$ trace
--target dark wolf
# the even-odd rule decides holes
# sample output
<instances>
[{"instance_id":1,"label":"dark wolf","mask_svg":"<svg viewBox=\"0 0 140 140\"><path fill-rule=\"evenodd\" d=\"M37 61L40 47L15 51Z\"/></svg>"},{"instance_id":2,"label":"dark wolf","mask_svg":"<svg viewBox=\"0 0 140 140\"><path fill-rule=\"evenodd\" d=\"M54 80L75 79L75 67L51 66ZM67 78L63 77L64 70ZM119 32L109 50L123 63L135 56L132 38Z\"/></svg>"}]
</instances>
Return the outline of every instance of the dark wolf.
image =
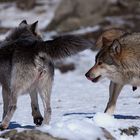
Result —
<instances>
[{"instance_id":1,"label":"dark wolf","mask_svg":"<svg viewBox=\"0 0 140 140\"><path fill-rule=\"evenodd\" d=\"M28 24L26 20L23 20L19 25L19 26L9 32L8 35L5 40L1 42L0 47L0 48L5 47L6 47L11 44L19 38L23 37L27 34L25 32L29 33L29 36L25 36L28 37L28 42L33 40L29 40L29 38L33 36L37 38L38 39L42 40L41 35L38 31L37 29L38 21L35 22L31 24ZM34 121L34 122L36 125L40 125L43 119L43 118L40 112L38 102L38 98L37 93L35 90L34 93L30 94L32 93L29 94L31 99L32 114ZM8 96L9 92L7 88L3 86L2 89L3 105L3 118L5 117L8 109L9 99L9 94ZM15 48L14 45L10 48L12 52ZM6 52L7 54L8 56L8 52ZM23 29L27 28L26 29L26 30Z\"/></svg>"},{"instance_id":2,"label":"dark wolf","mask_svg":"<svg viewBox=\"0 0 140 140\"><path fill-rule=\"evenodd\" d=\"M50 99L51 93L54 74L54 62L59 59L64 58L77 53L86 49L92 47L92 43L85 39L81 37L72 35L61 36L56 38L52 40L44 41L30 30L29 26L25 25L18 28L16 28L8 38L15 38L11 41L7 41L2 44L0 50L0 82L2 86L3 93L6 93L8 102L6 112L4 112L3 119L1 125L1 129L5 129L7 128L12 117L16 109L18 96L29 91L31 98L34 98L34 94L39 93L41 97L43 103L44 109L44 118L43 123L49 124L51 113ZM37 101L32 101L36 104L37 104ZM43 122L42 121L38 123L40 124ZM34 109L35 110L38 108Z\"/></svg>"},{"instance_id":3,"label":"dark wolf","mask_svg":"<svg viewBox=\"0 0 140 140\"><path fill-rule=\"evenodd\" d=\"M93 82L97 82L103 78L106 77L111 80L109 90L109 99L105 112L110 113L108 114L113 114L116 106L117 99L122 89L126 84L131 85L132 85L133 89L140 85L140 33L129 33L122 31L120 35L120 30L115 30L119 32L118 36L117 32L113 35L117 36L113 38L106 36L108 35L101 35L102 41L102 46L100 50L97 54L95 60L95 65L86 73L86 77ZM110 30L106 31L110 33Z\"/></svg>"}]
</instances>

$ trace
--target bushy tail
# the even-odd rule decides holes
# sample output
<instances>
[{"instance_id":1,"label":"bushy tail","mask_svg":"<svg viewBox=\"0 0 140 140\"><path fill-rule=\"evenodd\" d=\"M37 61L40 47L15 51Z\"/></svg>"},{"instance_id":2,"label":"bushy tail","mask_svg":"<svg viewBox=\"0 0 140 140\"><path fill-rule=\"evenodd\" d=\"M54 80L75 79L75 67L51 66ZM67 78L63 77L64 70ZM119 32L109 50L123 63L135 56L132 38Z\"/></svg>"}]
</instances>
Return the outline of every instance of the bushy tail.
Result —
<instances>
[{"instance_id":1,"label":"bushy tail","mask_svg":"<svg viewBox=\"0 0 140 140\"><path fill-rule=\"evenodd\" d=\"M64 35L66 36L61 36L56 38L52 40L50 40L45 42L46 44L47 54L53 59L58 59L62 58L75 54L84 50L92 47L94 45L91 42L81 37L72 35Z\"/></svg>"}]
</instances>

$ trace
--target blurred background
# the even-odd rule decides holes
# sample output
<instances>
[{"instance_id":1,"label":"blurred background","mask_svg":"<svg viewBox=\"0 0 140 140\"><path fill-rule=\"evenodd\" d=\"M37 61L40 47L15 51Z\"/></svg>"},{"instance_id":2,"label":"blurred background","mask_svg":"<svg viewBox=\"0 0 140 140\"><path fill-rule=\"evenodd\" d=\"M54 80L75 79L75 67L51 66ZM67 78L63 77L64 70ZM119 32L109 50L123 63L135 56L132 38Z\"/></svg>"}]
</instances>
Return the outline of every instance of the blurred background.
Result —
<instances>
[{"instance_id":1,"label":"blurred background","mask_svg":"<svg viewBox=\"0 0 140 140\"><path fill-rule=\"evenodd\" d=\"M31 22L34 20L39 20L40 22L40 27L44 32L49 31L54 31L54 30L60 33L67 32L76 31L74 30L83 29L89 27L93 28L93 26L96 30L97 31L88 30L88 32L94 32L98 32L107 28L114 27L119 27L124 28L131 31L139 31L139 26L140 20L139 22L140 14L140 1L138 0L83 0L0 0L0 21L1 33L4 32L10 28L16 26L18 22L25 18ZM95 33L94 33L90 36L92 37L96 36Z\"/></svg>"},{"instance_id":2,"label":"blurred background","mask_svg":"<svg viewBox=\"0 0 140 140\"><path fill-rule=\"evenodd\" d=\"M49 34L50 32L55 31L55 34L64 34L72 32L83 35L90 39L94 41L101 32L106 29L113 27L118 27L126 29L128 31L136 31L136 32L140 30L139 26L140 24L140 0L0 0L0 34L6 33L9 29L14 27L18 25L21 20L26 19L29 23L34 21L39 20L39 29L45 33Z\"/></svg>"},{"instance_id":3,"label":"blurred background","mask_svg":"<svg viewBox=\"0 0 140 140\"><path fill-rule=\"evenodd\" d=\"M31 23L37 20L40 22L38 27L41 32L44 39L48 39L57 36L65 34L77 34L83 36L88 39L89 39L94 43L98 36L105 30L114 27L118 27L126 30L127 31L131 32L135 31L136 32L140 31L140 0L0 0L0 38L1 40L5 38L7 32L11 29L17 26L24 19ZM60 69L62 73L71 70L75 69L74 63L70 63L66 65L64 61L60 63L59 61L56 67ZM97 49L93 44L93 51Z\"/></svg>"}]
</instances>

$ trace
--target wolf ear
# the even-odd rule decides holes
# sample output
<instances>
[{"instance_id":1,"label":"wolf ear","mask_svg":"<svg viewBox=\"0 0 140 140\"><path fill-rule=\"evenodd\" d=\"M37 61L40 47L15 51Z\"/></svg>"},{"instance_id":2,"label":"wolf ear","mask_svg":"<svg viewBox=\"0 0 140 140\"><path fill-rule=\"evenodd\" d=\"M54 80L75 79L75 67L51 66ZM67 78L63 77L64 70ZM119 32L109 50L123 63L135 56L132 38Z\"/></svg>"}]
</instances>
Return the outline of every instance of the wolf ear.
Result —
<instances>
[{"instance_id":1,"label":"wolf ear","mask_svg":"<svg viewBox=\"0 0 140 140\"><path fill-rule=\"evenodd\" d=\"M102 40L103 46L107 46L111 45L112 41L105 37L102 37Z\"/></svg>"},{"instance_id":2,"label":"wolf ear","mask_svg":"<svg viewBox=\"0 0 140 140\"><path fill-rule=\"evenodd\" d=\"M121 45L118 40L114 40L114 41L111 47L114 54L120 54L121 52Z\"/></svg>"},{"instance_id":3,"label":"wolf ear","mask_svg":"<svg viewBox=\"0 0 140 140\"><path fill-rule=\"evenodd\" d=\"M25 25L27 25L27 21L25 20L21 21L22 22L18 25L20 26Z\"/></svg>"},{"instance_id":4,"label":"wolf ear","mask_svg":"<svg viewBox=\"0 0 140 140\"><path fill-rule=\"evenodd\" d=\"M37 21L32 24L30 26L31 31L34 33L36 32L36 28L38 24L38 21Z\"/></svg>"}]
</instances>

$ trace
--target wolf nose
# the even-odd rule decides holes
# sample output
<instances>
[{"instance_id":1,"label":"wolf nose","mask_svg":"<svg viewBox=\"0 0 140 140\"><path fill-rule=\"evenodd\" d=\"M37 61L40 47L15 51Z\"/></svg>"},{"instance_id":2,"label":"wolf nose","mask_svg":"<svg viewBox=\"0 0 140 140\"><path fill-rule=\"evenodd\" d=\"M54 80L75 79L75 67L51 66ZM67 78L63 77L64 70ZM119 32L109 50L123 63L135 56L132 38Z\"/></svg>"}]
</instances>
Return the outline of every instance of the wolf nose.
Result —
<instances>
[{"instance_id":1,"label":"wolf nose","mask_svg":"<svg viewBox=\"0 0 140 140\"><path fill-rule=\"evenodd\" d=\"M89 72L88 72L84 75L88 78L90 77L90 76Z\"/></svg>"},{"instance_id":2,"label":"wolf nose","mask_svg":"<svg viewBox=\"0 0 140 140\"><path fill-rule=\"evenodd\" d=\"M84 75L86 76L88 80L92 80L91 75L90 77L90 72L88 72Z\"/></svg>"}]
</instances>

